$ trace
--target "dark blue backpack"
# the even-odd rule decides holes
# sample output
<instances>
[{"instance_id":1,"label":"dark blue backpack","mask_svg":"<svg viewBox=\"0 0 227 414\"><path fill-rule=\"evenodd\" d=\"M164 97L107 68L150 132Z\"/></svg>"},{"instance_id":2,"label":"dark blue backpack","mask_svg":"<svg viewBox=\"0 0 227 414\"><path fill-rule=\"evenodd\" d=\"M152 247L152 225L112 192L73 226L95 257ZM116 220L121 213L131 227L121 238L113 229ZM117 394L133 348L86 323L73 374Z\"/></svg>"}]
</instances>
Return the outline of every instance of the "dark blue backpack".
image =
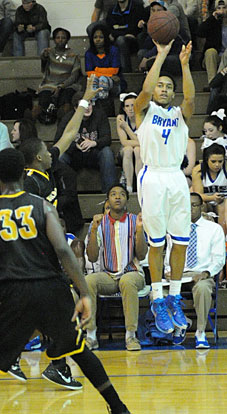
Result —
<instances>
[{"instance_id":1,"label":"dark blue backpack","mask_svg":"<svg viewBox=\"0 0 227 414\"><path fill-rule=\"evenodd\" d=\"M153 314L150 309L143 314L139 317L139 319L137 333L138 338L142 346L146 346L153 345L155 346L160 345L168 345L172 343L173 341L173 337L172 333L166 334L158 330L155 324L155 319Z\"/></svg>"}]
</instances>

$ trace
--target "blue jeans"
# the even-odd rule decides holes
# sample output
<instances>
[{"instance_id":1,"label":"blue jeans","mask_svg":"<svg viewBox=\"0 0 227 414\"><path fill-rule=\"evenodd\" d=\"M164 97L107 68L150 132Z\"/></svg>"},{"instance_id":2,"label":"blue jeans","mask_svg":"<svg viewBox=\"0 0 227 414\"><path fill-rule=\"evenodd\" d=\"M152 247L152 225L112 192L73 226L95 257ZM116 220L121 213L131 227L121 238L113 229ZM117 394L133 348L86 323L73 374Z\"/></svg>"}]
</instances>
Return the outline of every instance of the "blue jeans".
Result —
<instances>
[{"instance_id":1,"label":"blue jeans","mask_svg":"<svg viewBox=\"0 0 227 414\"><path fill-rule=\"evenodd\" d=\"M72 154L63 154L60 159L63 162L70 165L75 171L79 170L83 168L91 168L98 169L100 172L102 191L104 193L106 193L112 184L116 183L116 171L113 153L108 145L100 150L96 148L92 149L87 152L83 152L75 148Z\"/></svg>"},{"instance_id":2,"label":"blue jeans","mask_svg":"<svg viewBox=\"0 0 227 414\"><path fill-rule=\"evenodd\" d=\"M12 20L9 18L4 18L0 20L0 53L2 53L9 36L13 31L14 28Z\"/></svg>"},{"instance_id":3,"label":"blue jeans","mask_svg":"<svg viewBox=\"0 0 227 414\"><path fill-rule=\"evenodd\" d=\"M15 30L13 37L13 55L16 56L23 56L25 55L25 51L24 42L27 37L31 37L29 33L25 32L19 33ZM34 33L35 38L37 41L37 55L40 56L43 49L48 48L49 46L49 41L50 33L48 29L44 29Z\"/></svg>"}]
</instances>

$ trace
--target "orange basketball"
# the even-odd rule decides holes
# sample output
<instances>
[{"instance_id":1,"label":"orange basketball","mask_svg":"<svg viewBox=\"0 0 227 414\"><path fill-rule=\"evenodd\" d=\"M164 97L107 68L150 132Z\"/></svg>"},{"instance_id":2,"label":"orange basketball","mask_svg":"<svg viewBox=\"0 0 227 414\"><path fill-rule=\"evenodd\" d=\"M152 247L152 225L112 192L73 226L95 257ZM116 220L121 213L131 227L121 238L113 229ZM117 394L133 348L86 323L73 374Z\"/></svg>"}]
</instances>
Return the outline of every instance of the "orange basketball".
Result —
<instances>
[{"instance_id":1,"label":"orange basketball","mask_svg":"<svg viewBox=\"0 0 227 414\"><path fill-rule=\"evenodd\" d=\"M175 15L168 11L162 11L156 12L152 14L147 24L147 29L148 33L152 39L160 44L167 44L178 35L180 26L179 21Z\"/></svg>"}]
</instances>

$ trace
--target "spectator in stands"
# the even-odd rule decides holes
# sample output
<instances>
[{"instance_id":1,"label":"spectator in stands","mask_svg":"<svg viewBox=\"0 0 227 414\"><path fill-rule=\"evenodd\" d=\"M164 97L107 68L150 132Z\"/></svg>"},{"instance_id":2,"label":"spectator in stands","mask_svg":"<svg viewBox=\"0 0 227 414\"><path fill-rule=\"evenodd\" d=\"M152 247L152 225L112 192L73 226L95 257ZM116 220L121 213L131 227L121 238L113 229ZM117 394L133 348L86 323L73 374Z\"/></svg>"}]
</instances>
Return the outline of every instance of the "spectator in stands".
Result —
<instances>
[{"instance_id":1,"label":"spectator in stands","mask_svg":"<svg viewBox=\"0 0 227 414\"><path fill-rule=\"evenodd\" d=\"M197 49L197 32L198 28L199 8L199 0L180 0L180 4L182 5L184 12L187 17L192 40L193 49Z\"/></svg>"},{"instance_id":2,"label":"spectator in stands","mask_svg":"<svg viewBox=\"0 0 227 414\"><path fill-rule=\"evenodd\" d=\"M10 35L13 33L14 29L14 23L16 7L12 0L0 0L0 57L1 57L5 46Z\"/></svg>"},{"instance_id":3,"label":"spectator in stands","mask_svg":"<svg viewBox=\"0 0 227 414\"><path fill-rule=\"evenodd\" d=\"M131 54L136 52L138 49L137 35L142 31L138 26L139 21L144 19L144 9L142 4L138 4L135 0L117 0L114 7L108 11L106 21L111 34L110 37L111 41L113 41L115 46L119 48L121 60L121 65L123 72L132 72L131 58Z\"/></svg>"},{"instance_id":4,"label":"spectator in stands","mask_svg":"<svg viewBox=\"0 0 227 414\"><path fill-rule=\"evenodd\" d=\"M20 145L22 141L33 138L38 138L37 130L35 126L33 121L29 119L22 118L22 119L15 120L13 128L11 132L11 137L12 135L11 141L13 144L15 148L19 146Z\"/></svg>"},{"instance_id":5,"label":"spectator in stands","mask_svg":"<svg viewBox=\"0 0 227 414\"><path fill-rule=\"evenodd\" d=\"M87 253L88 257L91 262L96 262L99 255L99 248L103 249L103 255L104 271L87 275L86 280L91 300L92 310L92 317L90 321L87 325L87 334L86 343L89 349L97 349L99 346L96 336L96 303L98 294L113 294L121 291L125 319L126 331L125 341L127 350L132 351L140 350L141 346L136 336L139 306L138 291L144 288L145 283L143 271L138 261L144 259L147 251L147 247L144 235L141 212L138 215L126 213L126 206L129 192L120 184L114 184L109 190L107 194L110 207L110 211L108 215L98 214L93 217L93 223L90 231L87 249Z\"/></svg>"},{"instance_id":6,"label":"spectator in stands","mask_svg":"<svg viewBox=\"0 0 227 414\"><path fill-rule=\"evenodd\" d=\"M40 56L43 49L47 48L49 44L49 40L51 28L48 22L47 17L47 13L44 7L36 2L35 0L22 0L22 5L17 8L15 18L15 30L13 38L13 56L24 56L25 52L24 42L26 38L35 38L37 41L37 55Z\"/></svg>"},{"instance_id":7,"label":"spectator in stands","mask_svg":"<svg viewBox=\"0 0 227 414\"><path fill-rule=\"evenodd\" d=\"M60 118L72 109L71 104L72 97L76 90L82 90L82 74L79 56L74 53L72 49L67 47L67 44L71 36L69 31L60 27L53 30L53 38L55 45L53 48L44 49L41 55L41 62L43 75L43 79L38 90L38 95L39 105L33 108L32 114L34 120L39 116L42 121L42 111L45 115L50 104L54 104L57 109L58 107L58 117Z\"/></svg>"},{"instance_id":8,"label":"spectator in stands","mask_svg":"<svg viewBox=\"0 0 227 414\"><path fill-rule=\"evenodd\" d=\"M215 143L203 150L203 162L194 167L192 174L192 182L193 190L201 195L203 201L213 207L218 216L218 221L227 235L227 200L226 196L227 192L227 176L225 162L225 148L221 145Z\"/></svg>"},{"instance_id":9,"label":"spectator in stands","mask_svg":"<svg viewBox=\"0 0 227 414\"><path fill-rule=\"evenodd\" d=\"M61 159L63 162L68 163L76 172L83 168L92 168L100 170L102 188L102 192L105 193L108 189L116 180L116 172L113 152L110 150L111 140L111 132L108 119L102 108L95 105L94 106L90 100L88 107L85 111L83 119L80 127L78 133L74 135L74 141ZM58 126L54 141L56 142L61 136L67 124L75 112L71 111L62 119ZM82 92L77 92L72 99L72 104L75 111L82 100Z\"/></svg>"},{"instance_id":10,"label":"spectator in stands","mask_svg":"<svg viewBox=\"0 0 227 414\"><path fill-rule=\"evenodd\" d=\"M211 15L203 22L199 25L198 30L198 36L206 39L203 51L203 57L202 66L206 69L208 78L208 83L210 87L210 83L215 76L217 72L218 64L220 63L221 57L225 50L227 46L226 34L227 28L227 0L215 0L215 9ZM206 86L204 90L210 90Z\"/></svg>"},{"instance_id":11,"label":"spectator in stands","mask_svg":"<svg viewBox=\"0 0 227 414\"><path fill-rule=\"evenodd\" d=\"M6 148L8 148L13 147L11 143L9 138L8 129L6 125L1 122L0 123L0 151Z\"/></svg>"},{"instance_id":12,"label":"spectator in stands","mask_svg":"<svg viewBox=\"0 0 227 414\"><path fill-rule=\"evenodd\" d=\"M183 283L183 290L192 290L194 304L197 317L197 329L195 335L195 346L197 349L206 348L210 348L205 332L209 310L210 310L212 298L212 293L215 285L213 277L221 271L225 263L225 238L224 233L220 225L206 219L201 216L203 200L199 193L191 193L191 241L187 247L185 265L183 275L183 280L185 276L191 278L191 282L187 283ZM185 338L186 330L182 330L177 328L174 334L174 344L181 344ZM167 248L165 262L165 271L168 279L169 267L169 258L171 247L171 238L167 238ZM196 236L195 250L192 250L192 244L195 239Z\"/></svg>"},{"instance_id":13,"label":"spectator in stands","mask_svg":"<svg viewBox=\"0 0 227 414\"><path fill-rule=\"evenodd\" d=\"M224 109L220 109L220 110L216 112L216 111L213 112L205 119L203 129L204 134L200 137L204 140L203 141L201 148L203 150L208 147L214 143L221 145L225 148L226 154L226 159L227 157L227 140L225 120L226 116L224 112Z\"/></svg>"},{"instance_id":14,"label":"spectator in stands","mask_svg":"<svg viewBox=\"0 0 227 414\"><path fill-rule=\"evenodd\" d=\"M118 48L110 45L109 32L107 27L97 24L91 32L90 41L90 48L86 51L85 56L85 70L88 77L92 74L96 75L94 86L97 88L102 87L102 90L96 95L95 100L99 99L103 100L108 98L109 94L116 96L120 94L121 90L121 86L120 81L122 76L120 72L120 56Z\"/></svg>"},{"instance_id":15,"label":"spectator in stands","mask_svg":"<svg viewBox=\"0 0 227 414\"><path fill-rule=\"evenodd\" d=\"M210 87L210 95L207 110L207 114L209 114L214 111L218 111L221 108L225 109L226 112L227 110L227 76L226 78L227 70L227 60L225 65L223 68L221 67L224 54L226 57L226 51L222 56L221 62L219 67L218 72L212 80L209 85Z\"/></svg>"},{"instance_id":16,"label":"spectator in stands","mask_svg":"<svg viewBox=\"0 0 227 414\"><path fill-rule=\"evenodd\" d=\"M91 23L87 28L86 30L89 37L91 36L91 33L94 27L98 24L106 25L106 18L109 8L113 8L113 7L116 2L116 0L96 0L94 6L93 12L91 18Z\"/></svg>"},{"instance_id":17,"label":"spectator in stands","mask_svg":"<svg viewBox=\"0 0 227 414\"><path fill-rule=\"evenodd\" d=\"M191 34L189 26L187 17L184 12L183 8L180 1L174 0L164 0L164 2L166 9L172 13L178 18L180 25L180 29L179 34L181 37L184 43L187 44L191 39Z\"/></svg>"},{"instance_id":18,"label":"spectator in stands","mask_svg":"<svg viewBox=\"0 0 227 414\"><path fill-rule=\"evenodd\" d=\"M134 103L137 96L134 92L125 94L121 94L120 97L121 104L120 113L117 117L117 132L122 146L121 151L122 161L123 165L123 169L127 182L127 189L129 193L132 193L133 189L134 161L135 161L135 171L136 177L142 166L142 162L140 156L140 147L138 139L136 133L136 126L134 108Z\"/></svg>"},{"instance_id":19,"label":"spectator in stands","mask_svg":"<svg viewBox=\"0 0 227 414\"><path fill-rule=\"evenodd\" d=\"M104 269L103 260L103 251L100 247L99 252L99 256L96 262L90 262L87 255L87 253L85 250L85 264L86 274L95 273L102 271ZM110 212L110 208L109 201L110 200L106 199L103 205L102 214L105 215L109 213ZM85 248L87 248L88 241L88 237L92 226L93 224L93 220L90 224L88 233L85 238Z\"/></svg>"}]
</instances>

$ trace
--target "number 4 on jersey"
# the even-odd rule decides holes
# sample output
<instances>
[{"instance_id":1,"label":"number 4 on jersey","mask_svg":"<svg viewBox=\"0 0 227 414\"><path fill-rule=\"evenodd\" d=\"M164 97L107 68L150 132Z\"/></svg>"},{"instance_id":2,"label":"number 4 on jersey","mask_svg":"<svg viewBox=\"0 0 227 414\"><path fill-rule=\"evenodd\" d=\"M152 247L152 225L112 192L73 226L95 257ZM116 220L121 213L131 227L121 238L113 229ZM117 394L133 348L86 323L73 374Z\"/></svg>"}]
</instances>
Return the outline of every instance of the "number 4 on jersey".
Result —
<instances>
[{"instance_id":1,"label":"number 4 on jersey","mask_svg":"<svg viewBox=\"0 0 227 414\"><path fill-rule=\"evenodd\" d=\"M162 138L166 139L165 140L164 144L167 144L168 138L170 134L171 130L172 129L163 129Z\"/></svg>"}]
</instances>

